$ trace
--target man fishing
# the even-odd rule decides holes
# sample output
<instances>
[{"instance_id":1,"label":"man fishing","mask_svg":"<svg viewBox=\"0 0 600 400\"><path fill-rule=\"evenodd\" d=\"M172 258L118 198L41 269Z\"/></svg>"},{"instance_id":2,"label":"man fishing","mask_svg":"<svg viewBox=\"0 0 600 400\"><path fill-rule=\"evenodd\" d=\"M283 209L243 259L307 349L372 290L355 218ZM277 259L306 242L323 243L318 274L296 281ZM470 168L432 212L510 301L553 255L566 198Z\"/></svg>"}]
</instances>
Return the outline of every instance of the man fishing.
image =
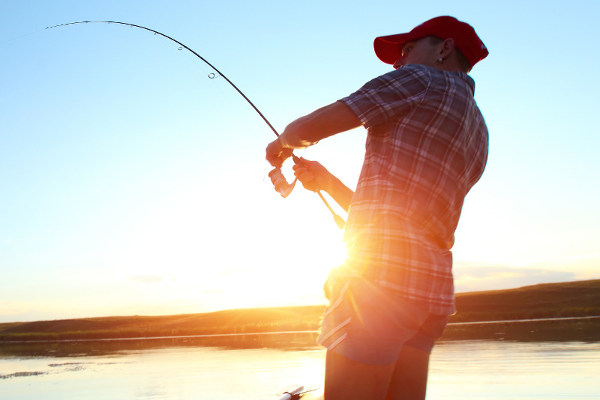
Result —
<instances>
[{"instance_id":1,"label":"man fishing","mask_svg":"<svg viewBox=\"0 0 600 400\"><path fill-rule=\"evenodd\" d=\"M442 16L427 21L404 34L377 37L374 42L375 53L381 61L393 65L394 70L372 80L352 94L290 123L281 135L266 147L266 159L277 168L297 149L305 148L333 135L361 126L367 129L366 152L358 184L354 193L318 162L303 160L294 166L295 174L307 190L326 190L349 214L343 238L348 248L348 259L344 265L332 271L326 283L326 294L330 302L323 319L319 342L327 348L325 382L325 400L380 399L425 399L429 356L435 340L441 336L449 315L455 312L451 248L465 196L482 175L487 160L488 133L484 119L474 99L474 81L467 74L475 64L487 56L488 51L471 26L452 17Z\"/></svg>"}]
</instances>

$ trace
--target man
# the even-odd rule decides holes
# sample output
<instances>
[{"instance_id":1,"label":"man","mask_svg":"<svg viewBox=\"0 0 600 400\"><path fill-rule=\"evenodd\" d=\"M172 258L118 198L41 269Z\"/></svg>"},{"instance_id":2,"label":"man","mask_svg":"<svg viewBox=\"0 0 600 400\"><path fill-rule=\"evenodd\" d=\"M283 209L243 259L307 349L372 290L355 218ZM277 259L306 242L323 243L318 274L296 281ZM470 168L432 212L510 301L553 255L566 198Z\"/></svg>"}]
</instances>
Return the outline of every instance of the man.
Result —
<instances>
[{"instance_id":1,"label":"man","mask_svg":"<svg viewBox=\"0 0 600 400\"><path fill-rule=\"evenodd\" d=\"M441 336L449 315L455 312L451 248L465 196L482 175L487 160L488 134L484 120L474 100L474 82L467 74L476 63L487 56L488 51L471 26L452 17L444 16L431 19L404 34L378 37L374 42L375 53L384 63L393 64L395 70L370 81L356 92L291 123L278 138L266 147L267 161L278 167L290 156L293 149L305 148L327 137L361 126L367 129L366 153L356 192L349 189L318 163L304 160L294 167L296 176L309 190L324 190L349 212L344 237L348 250L348 260L343 266L333 271L325 285L330 304L324 316L319 342L327 348L325 386L325 400L380 399L424 399L430 353L435 339Z\"/></svg>"}]
</instances>

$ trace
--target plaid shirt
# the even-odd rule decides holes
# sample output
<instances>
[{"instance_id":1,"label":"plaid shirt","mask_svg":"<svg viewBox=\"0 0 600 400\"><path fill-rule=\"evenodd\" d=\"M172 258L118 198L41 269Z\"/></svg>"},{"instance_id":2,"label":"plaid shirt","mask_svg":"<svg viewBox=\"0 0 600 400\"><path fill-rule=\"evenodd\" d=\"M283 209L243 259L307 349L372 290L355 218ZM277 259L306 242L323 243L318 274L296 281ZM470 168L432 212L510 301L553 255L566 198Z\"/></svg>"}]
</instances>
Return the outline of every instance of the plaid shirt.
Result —
<instances>
[{"instance_id":1,"label":"plaid shirt","mask_svg":"<svg viewBox=\"0 0 600 400\"><path fill-rule=\"evenodd\" d=\"M397 292L402 296L425 303L431 313L448 315L455 312L451 248L465 196L482 175L487 160L488 134L484 119L474 100L474 82L466 73L448 72L420 65L409 65L376 78L351 95L341 100L353 110L367 129L368 134L364 164L350 208L344 237L349 253L347 267L350 271Z\"/></svg>"}]
</instances>

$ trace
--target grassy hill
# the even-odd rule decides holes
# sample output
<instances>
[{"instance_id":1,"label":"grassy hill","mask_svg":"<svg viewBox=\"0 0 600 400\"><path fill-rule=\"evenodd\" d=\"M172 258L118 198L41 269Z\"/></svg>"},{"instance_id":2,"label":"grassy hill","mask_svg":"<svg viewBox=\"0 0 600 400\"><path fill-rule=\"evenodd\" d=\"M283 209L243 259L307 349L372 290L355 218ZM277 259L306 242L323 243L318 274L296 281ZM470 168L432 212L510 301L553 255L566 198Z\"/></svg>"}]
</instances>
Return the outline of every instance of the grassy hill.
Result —
<instances>
[{"instance_id":1,"label":"grassy hill","mask_svg":"<svg viewBox=\"0 0 600 400\"><path fill-rule=\"evenodd\" d=\"M137 316L72 319L0 324L0 341L117 338L219 334L317 330L324 306L311 306L229 310L210 313L161 316ZM600 280L535 285L515 289L464 293L456 295L458 313L451 318L451 322L467 322L537 318L564 317L600 316ZM464 327L447 330L449 336L456 332L456 338L473 338L473 328ZM600 321L593 319L591 328L587 323L582 329L600 331ZM526 325L520 324L523 329L532 329ZM555 328L561 324L553 323Z\"/></svg>"},{"instance_id":2,"label":"grassy hill","mask_svg":"<svg viewBox=\"0 0 600 400\"><path fill-rule=\"evenodd\" d=\"M600 315L600 280L582 281L542 284L513 289L463 293L456 296L457 314L452 317L451 322L482 321L513 319L542 318L549 318Z\"/></svg>"},{"instance_id":3,"label":"grassy hill","mask_svg":"<svg viewBox=\"0 0 600 400\"><path fill-rule=\"evenodd\" d=\"M281 331L300 331L317 329L324 306L304 306L302 307L284 307L229 310L209 313L162 316L139 316L107 317L0 324L0 340L60 339L75 338L115 338L194 335L212 334L250 333Z\"/></svg>"}]
</instances>

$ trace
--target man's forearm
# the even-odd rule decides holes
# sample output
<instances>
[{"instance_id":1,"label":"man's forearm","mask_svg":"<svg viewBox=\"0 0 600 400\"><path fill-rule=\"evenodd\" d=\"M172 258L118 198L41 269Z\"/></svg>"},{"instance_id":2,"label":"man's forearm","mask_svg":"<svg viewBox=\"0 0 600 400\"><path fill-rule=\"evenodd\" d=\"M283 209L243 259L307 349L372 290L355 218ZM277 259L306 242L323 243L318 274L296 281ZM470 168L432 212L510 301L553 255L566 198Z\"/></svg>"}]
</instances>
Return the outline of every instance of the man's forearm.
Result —
<instances>
[{"instance_id":1,"label":"man's forearm","mask_svg":"<svg viewBox=\"0 0 600 400\"><path fill-rule=\"evenodd\" d=\"M347 213L349 208L354 192L339 180L338 178L331 174L330 178L328 179L328 183L324 189Z\"/></svg>"},{"instance_id":2,"label":"man's forearm","mask_svg":"<svg viewBox=\"0 0 600 400\"><path fill-rule=\"evenodd\" d=\"M305 148L310 146L325 138L357 127L361 125L360 119L343 103L339 102L335 102L296 120L289 124L281 135L280 140L283 147L296 148Z\"/></svg>"}]
</instances>

